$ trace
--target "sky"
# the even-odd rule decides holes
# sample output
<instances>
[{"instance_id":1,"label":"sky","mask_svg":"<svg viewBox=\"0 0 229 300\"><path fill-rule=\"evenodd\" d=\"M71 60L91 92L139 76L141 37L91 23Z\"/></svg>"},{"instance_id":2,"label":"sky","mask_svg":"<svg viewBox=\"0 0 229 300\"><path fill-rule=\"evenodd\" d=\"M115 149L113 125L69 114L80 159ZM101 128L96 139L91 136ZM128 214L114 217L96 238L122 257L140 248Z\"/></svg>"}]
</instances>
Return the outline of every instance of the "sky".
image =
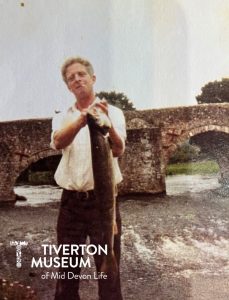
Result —
<instances>
[{"instance_id":1,"label":"sky","mask_svg":"<svg viewBox=\"0 0 229 300\"><path fill-rule=\"evenodd\" d=\"M97 78L94 91L110 91L123 92L134 104L137 109L148 109L192 105L196 104L195 96L201 93L201 88L208 82L228 77L229 71L229 0L98 0L26 0L22 1L14 0L0 0L0 107L0 121L16 119L51 117L57 109L63 110L74 102L74 96L70 94L61 78L60 69L66 58L73 56L81 56L90 60L94 66Z\"/></svg>"}]
</instances>

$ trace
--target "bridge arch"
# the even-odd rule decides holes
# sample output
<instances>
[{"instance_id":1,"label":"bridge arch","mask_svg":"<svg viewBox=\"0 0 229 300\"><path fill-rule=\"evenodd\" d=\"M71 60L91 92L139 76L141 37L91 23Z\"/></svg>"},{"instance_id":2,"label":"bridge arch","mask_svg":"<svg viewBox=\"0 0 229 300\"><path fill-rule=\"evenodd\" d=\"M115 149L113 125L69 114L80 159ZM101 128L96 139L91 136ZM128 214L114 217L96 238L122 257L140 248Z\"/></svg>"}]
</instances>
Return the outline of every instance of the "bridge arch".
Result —
<instances>
[{"instance_id":1,"label":"bridge arch","mask_svg":"<svg viewBox=\"0 0 229 300\"><path fill-rule=\"evenodd\" d=\"M229 159L227 154L229 149L229 131L229 126L225 126L212 124L209 125L193 127L184 131L178 138L177 136L176 142L169 146L165 151L164 158L165 158L164 171L166 174L166 170L169 160L172 156L178 147L180 145L188 139L197 137L202 134L208 133L213 135L211 135L212 139L208 143L209 152L214 159L218 163L220 171L220 176L219 181L223 184L228 185L228 177L229 173L228 168ZM214 138L214 133L224 134L225 143L225 147L218 147L218 141ZM203 135L200 143L196 143L194 139L194 144L195 144L201 148L199 149L203 149ZM225 140L225 133L228 138ZM206 145L204 148L206 151Z\"/></svg>"},{"instance_id":2,"label":"bridge arch","mask_svg":"<svg viewBox=\"0 0 229 300\"><path fill-rule=\"evenodd\" d=\"M172 144L167 147L166 145L163 146L164 150L165 163L167 164L169 160L176 150L178 146L188 139L202 133L211 132L219 132L229 134L229 126L226 126L211 124L209 125L193 127L192 126L189 130L188 128L186 129L179 135L177 137Z\"/></svg>"},{"instance_id":3,"label":"bridge arch","mask_svg":"<svg viewBox=\"0 0 229 300\"><path fill-rule=\"evenodd\" d=\"M15 184L17 179L23 171L27 169L30 165L39 161L39 160L53 156L60 155L61 153L60 151L56 151L49 148L46 148L39 151L33 153L28 157L23 157L23 159L22 159L19 167L15 175L15 179L14 184Z\"/></svg>"},{"instance_id":4,"label":"bridge arch","mask_svg":"<svg viewBox=\"0 0 229 300\"><path fill-rule=\"evenodd\" d=\"M218 132L227 142L225 147L222 142L222 151L229 151L229 125L228 121L229 103L211 104L148 110L126 112L127 136L126 150L121 160L122 164L121 166L124 179L119 188L123 195L133 193L149 193L153 194L165 192L165 169L169 159L179 144L189 138L201 138L204 133L212 133L215 137ZM15 195L13 192L15 181L23 170L33 163L46 157L57 155L60 153L49 148L51 131L51 119L33 119L29 120L24 120L0 122L0 134L1 138L0 153L0 203L15 203ZM224 172L224 180L229 183L229 157L221 151L218 156L220 164L220 170ZM222 153L222 159L219 158ZM221 167L225 165L224 169Z\"/></svg>"}]
</instances>

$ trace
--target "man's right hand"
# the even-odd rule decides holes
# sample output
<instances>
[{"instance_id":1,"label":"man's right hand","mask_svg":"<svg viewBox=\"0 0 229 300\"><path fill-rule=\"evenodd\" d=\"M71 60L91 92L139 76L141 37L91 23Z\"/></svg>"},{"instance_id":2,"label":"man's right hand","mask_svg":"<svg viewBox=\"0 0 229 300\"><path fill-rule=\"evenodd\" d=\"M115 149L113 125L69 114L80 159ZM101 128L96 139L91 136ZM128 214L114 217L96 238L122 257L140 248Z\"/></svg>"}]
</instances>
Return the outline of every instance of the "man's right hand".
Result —
<instances>
[{"instance_id":1,"label":"man's right hand","mask_svg":"<svg viewBox=\"0 0 229 300\"><path fill-rule=\"evenodd\" d=\"M83 109L81 112L81 114L79 118L80 124L81 124L81 128L85 127L87 123L87 109Z\"/></svg>"},{"instance_id":2,"label":"man's right hand","mask_svg":"<svg viewBox=\"0 0 229 300\"><path fill-rule=\"evenodd\" d=\"M77 134L80 130L82 128L87 124L87 109L83 109L81 112L80 116L74 121L70 123L63 128L59 130L54 133L54 142L55 148L59 150L65 148L71 144Z\"/></svg>"}]
</instances>

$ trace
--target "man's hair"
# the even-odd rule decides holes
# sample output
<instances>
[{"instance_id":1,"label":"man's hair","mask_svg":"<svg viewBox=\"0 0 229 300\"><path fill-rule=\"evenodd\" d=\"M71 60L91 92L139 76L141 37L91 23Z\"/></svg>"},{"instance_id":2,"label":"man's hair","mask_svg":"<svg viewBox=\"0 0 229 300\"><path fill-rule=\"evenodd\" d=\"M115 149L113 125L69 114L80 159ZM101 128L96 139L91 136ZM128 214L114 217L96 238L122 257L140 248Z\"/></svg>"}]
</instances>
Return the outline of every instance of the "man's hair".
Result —
<instances>
[{"instance_id":1,"label":"man's hair","mask_svg":"<svg viewBox=\"0 0 229 300\"><path fill-rule=\"evenodd\" d=\"M93 76L94 74L94 70L92 64L87 60L81 57L71 57L66 60L62 66L61 71L63 80L67 83L66 76L66 72L68 67L73 64L76 63L83 64L81 65L85 66L87 71L90 76Z\"/></svg>"}]
</instances>

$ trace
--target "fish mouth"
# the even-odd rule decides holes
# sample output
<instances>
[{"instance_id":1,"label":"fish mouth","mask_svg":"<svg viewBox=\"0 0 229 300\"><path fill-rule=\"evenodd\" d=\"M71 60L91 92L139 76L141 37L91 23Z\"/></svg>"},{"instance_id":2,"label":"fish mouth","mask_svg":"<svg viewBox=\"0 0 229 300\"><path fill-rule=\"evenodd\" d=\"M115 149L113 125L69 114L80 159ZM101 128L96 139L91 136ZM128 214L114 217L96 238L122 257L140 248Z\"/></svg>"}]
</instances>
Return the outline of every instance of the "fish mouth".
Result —
<instances>
[{"instance_id":1,"label":"fish mouth","mask_svg":"<svg viewBox=\"0 0 229 300\"><path fill-rule=\"evenodd\" d=\"M102 112L103 113L99 112L96 112L98 111L94 112L88 111L89 118L90 118L100 127L106 127L110 128L111 127L111 123L110 120L106 114Z\"/></svg>"},{"instance_id":2,"label":"fish mouth","mask_svg":"<svg viewBox=\"0 0 229 300\"><path fill-rule=\"evenodd\" d=\"M88 125L93 128L95 128L99 131L104 135L106 135L111 127L111 122L108 116L100 107L99 107L95 105L99 102L95 101L89 108L87 113Z\"/></svg>"},{"instance_id":3,"label":"fish mouth","mask_svg":"<svg viewBox=\"0 0 229 300\"><path fill-rule=\"evenodd\" d=\"M89 111L87 114L87 121L89 126L96 129L96 130L100 132L104 135L106 135L111 127L111 123L108 117L107 117L104 112L105 118L104 116L102 117L99 115L92 113Z\"/></svg>"}]
</instances>

